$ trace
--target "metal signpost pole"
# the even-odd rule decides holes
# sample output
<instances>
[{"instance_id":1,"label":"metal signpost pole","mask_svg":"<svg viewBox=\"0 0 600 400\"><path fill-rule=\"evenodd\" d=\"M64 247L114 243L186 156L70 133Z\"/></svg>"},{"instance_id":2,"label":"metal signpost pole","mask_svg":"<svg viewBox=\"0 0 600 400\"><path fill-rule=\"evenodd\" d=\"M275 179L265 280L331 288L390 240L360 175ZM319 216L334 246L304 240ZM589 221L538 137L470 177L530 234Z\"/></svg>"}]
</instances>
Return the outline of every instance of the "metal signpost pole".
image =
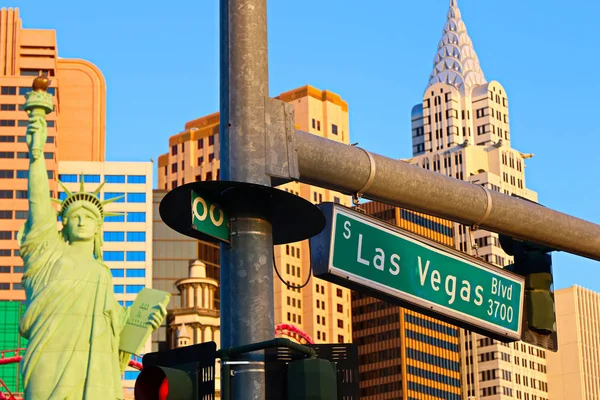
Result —
<instances>
[{"instance_id":1,"label":"metal signpost pole","mask_svg":"<svg viewBox=\"0 0 600 400\"><path fill-rule=\"evenodd\" d=\"M220 103L221 179L270 186L271 182L265 171L265 141L264 136L265 100L268 95L268 75L266 9L266 0L220 0L220 22L221 48L220 62L221 96ZM269 222L255 215L230 215L231 245L221 245L221 348L228 348L272 339L274 335L273 275L272 271L273 253L272 228ZM264 366L262 362L251 362L247 364L232 364L231 394L233 399L265 399Z\"/></svg>"}]
</instances>

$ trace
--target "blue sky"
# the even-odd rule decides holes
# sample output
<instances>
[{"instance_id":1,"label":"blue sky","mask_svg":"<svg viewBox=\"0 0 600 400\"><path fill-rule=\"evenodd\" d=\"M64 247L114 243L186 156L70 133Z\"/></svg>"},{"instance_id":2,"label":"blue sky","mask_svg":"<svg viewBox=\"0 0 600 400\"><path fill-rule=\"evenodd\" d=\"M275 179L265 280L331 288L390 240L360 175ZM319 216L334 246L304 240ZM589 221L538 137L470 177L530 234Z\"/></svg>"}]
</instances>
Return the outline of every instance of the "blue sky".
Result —
<instances>
[{"instance_id":1,"label":"blue sky","mask_svg":"<svg viewBox=\"0 0 600 400\"><path fill-rule=\"evenodd\" d=\"M461 11L487 79L499 81L507 90L510 106L512 147L536 155L527 162L526 185L539 193L541 204L593 222L599 222L598 200L600 193L595 163L600 130L592 117L598 114L596 97L600 83L592 70L599 61L596 16L600 14L600 2L573 0L567 3L558 0L502 1L458 0ZM180 0L166 6L155 1L118 1L88 2L61 0L43 8L38 1L18 0L6 5L19 8L25 28L56 29L60 57L89 59L103 71L107 84L107 159L147 161L168 150L168 137L182 130L185 122L218 110L218 0ZM271 96L307 84L338 93L349 103L351 140L371 151L394 158L411 157L410 110L421 98L431 71L433 58L446 16L449 0L402 1L306 0L293 2L271 0L268 5L270 74ZM597 262L562 253L554 255L556 289L578 284L600 292L600 275Z\"/></svg>"}]
</instances>

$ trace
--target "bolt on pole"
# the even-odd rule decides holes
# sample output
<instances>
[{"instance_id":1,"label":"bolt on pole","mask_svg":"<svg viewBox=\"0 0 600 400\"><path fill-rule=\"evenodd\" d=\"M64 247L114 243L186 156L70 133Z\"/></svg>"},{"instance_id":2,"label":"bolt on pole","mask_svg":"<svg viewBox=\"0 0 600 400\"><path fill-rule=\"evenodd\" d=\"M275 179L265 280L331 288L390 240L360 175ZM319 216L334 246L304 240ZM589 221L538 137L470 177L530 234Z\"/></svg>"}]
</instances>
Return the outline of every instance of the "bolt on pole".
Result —
<instances>
[{"instance_id":1,"label":"bolt on pole","mask_svg":"<svg viewBox=\"0 0 600 400\"><path fill-rule=\"evenodd\" d=\"M270 177L266 174L265 161L266 148L264 136L265 116L265 99L268 95L268 69L267 44L266 0L220 0L220 131L221 171L222 179L271 186ZM274 337L274 322L273 277L272 269L273 253L272 226L269 222L255 215L232 215L230 220L231 245L221 244L221 348L229 348L268 340ZM264 365L262 361L251 361L247 363L232 363L231 399L265 399L265 386Z\"/></svg>"}]
</instances>

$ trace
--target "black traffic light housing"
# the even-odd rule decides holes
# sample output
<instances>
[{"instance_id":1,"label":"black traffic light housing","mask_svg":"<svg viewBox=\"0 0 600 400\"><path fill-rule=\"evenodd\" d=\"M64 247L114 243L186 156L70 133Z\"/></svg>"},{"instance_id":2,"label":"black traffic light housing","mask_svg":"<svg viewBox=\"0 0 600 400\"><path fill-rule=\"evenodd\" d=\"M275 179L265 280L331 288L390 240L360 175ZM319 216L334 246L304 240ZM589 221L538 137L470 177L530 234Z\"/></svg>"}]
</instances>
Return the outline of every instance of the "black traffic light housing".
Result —
<instances>
[{"instance_id":1,"label":"black traffic light housing","mask_svg":"<svg viewBox=\"0 0 600 400\"><path fill-rule=\"evenodd\" d=\"M136 400L196 400L208 395L215 395L215 380L216 342L208 342L195 345L164 351L145 354L142 360L143 367L142 371L136 380L134 392Z\"/></svg>"},{"instance_id":2,"label":"black traffic light housing","mask_svg":"<svg viewBox=\"0 0 600 400\"><path fill-rule=\"evenodd\" d=\"M557 250L533 242L523 241L501 234L499 239L501 246L506 253L514 257L514 263L504 268L525 277L525 303L522 341L556 352L558 348L553 286L552 263L551 252Z\"/></svg>"}]
</instances>

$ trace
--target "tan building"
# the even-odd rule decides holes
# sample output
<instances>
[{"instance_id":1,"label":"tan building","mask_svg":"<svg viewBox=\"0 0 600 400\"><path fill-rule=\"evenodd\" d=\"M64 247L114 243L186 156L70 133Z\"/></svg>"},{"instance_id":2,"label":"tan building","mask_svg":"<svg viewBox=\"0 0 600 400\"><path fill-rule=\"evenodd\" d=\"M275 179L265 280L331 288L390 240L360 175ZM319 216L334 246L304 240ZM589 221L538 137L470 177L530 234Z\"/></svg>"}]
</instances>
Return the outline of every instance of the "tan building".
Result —
<instances>
[{"instance_id":1,"label":"tan building","mask_svg":"<svg viewBox=\"0 0 600 400\"><path fill-rule=\"evenodd\" d=\"M359 345L359 368L360 398L364 400L409 399L422 399L437 398L449 400L461 400L460 350L459 331L457 327L413 311L387 303L376 298L352 291L352 304L353 342ZM402 228L451 247L454 245L454 223L446 220L376 202L369 202L359 206L368 214Z\"/></svg>"},{"instance_id":2,"label":"tan building","mask_svg":"<svg viewBox=\"0 0 600 400\"><path fill-rule=\"evenodd\" d=\"M23 268L14 234L24 223L27 216L27 173L29 162L25 135L28 117L23 108L24 94L30 91L33 79L44 72L52 79L49 91L54 97L55 112L48 115L48 136L45 154L50 178L57 179L57 161L104 161L105 137L105 83L101 72L91 63L83 60L58 58L56 32L52 30L24 29L17 9L1 9L0 14L0 90L0 300L25 300L25 295L20 285ZM50 187L53 196L57 196L57 185L53 180Z\"/></svg>"},{"instance_id":3,"label":"tan building","mask_svg":"<svg viewBox=\"0 0 600 400\"><path fill-rule=\"evenodd\" d=\"M558 353L548 353L547 365L548 371L548 392L550 400L584 400L600 398L600 294L578 286L568 288L555 291L556 314L558 330Z\"/></svg>"},{"instance_id":4,"label":"tan building","mask_svg":"<svg viewBox=\"0 0 600 400\"><path fill-rule=\"evenodd\" d=\"M525 160L531 156L512 149L507 93L499 82L486 80L456 1L451 0L442 36L433 62L434 66L422 102L412 109L412 125L413 158L408 161L420 167L483 186L487 189L509 195L517 195L537 202L537 194L525 187ZM548 400L545 352L524 343L516 343L505 346L478 334L462 331L461 336L463 345L461 357L463 390L463 398L470 398ZM501 268L512 261L500 248L497 234L479 230L473 231L459 224L455 237L457 249L470 252Z\"/></svg>"},{"instance_id":5,"label":"tan building","mask_svg":"<svg viewBox=\"0 0 600 400\"><path fill-rule=\"evenodd\" d=\"M351 342L350 290L315 278L302 290L288 287L274 275L275 317L275 324L283 323L292 325L306 333L317 343ZM197 181L218 179L220 175L219 146L219 114L212 114L187 123L183 132L169 138L169 153L161 155L158 160L158 185L161 190L170 190L182 184ZM294 104L296 125L298 129L344 143L349 143L348 104L337 95L328 91L322 91L310 86L305 86L279 95L279 99ZM307 241L275 247L276 264L285 281L292 285L301 285L306 279L309 269L309 254ZM351 202L348 197L332 191L299 183L289 183L279 188L311 200L315 203L326 201L338 202L347 205Z\"/></svg>"}]
</instances>

